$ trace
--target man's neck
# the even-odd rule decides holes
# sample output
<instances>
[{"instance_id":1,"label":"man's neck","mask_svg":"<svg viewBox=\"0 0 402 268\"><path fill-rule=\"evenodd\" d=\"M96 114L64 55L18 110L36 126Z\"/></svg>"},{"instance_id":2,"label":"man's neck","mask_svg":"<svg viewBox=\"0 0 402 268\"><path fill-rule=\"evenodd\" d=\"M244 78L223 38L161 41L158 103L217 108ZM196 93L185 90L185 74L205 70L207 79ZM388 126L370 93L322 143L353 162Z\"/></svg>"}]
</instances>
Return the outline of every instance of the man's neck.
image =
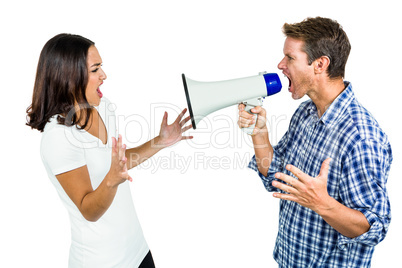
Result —
<instances>
[{"instance_id":1,"label":"man's neck","mask_svg":"<svg viewBox=\"0 0 402 268\"><path fill-rule=\"evenodd\" d=\"M316 90L310 93L309 96L316 106L319 118L324 114L327 109L331 104L337 97L345 88L342 77L338 79L326 81L322 83L319 83Z\"/></svg>"}]
</instances>

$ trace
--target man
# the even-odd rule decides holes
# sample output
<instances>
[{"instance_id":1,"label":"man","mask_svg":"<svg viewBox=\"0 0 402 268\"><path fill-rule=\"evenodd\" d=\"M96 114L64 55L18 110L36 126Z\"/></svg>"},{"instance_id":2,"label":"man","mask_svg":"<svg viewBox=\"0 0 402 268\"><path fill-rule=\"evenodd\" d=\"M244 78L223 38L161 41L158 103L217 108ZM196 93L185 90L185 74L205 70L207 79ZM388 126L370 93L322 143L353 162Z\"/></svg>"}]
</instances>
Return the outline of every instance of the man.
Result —
<instances>
[{"instance_id":1,"label":"man","mask_svg":"<svg viewBox=\"0 0 402 268\"><path fill-rule=\"evenodd\" d=\"M284 25L283 30L286 38L283 51L285 55L278 67L289 80L289 91L294 99L299 99L306 95L311 99L301 104L292 117L288 131L276 146L271 146L265 121L266 111L259 106L252 110L258 117L252 138L255 151L255 155L248 166L257 171L268 191L274 192L274 197L281 199L280 204L279 229L273 256L281 267L334 267L339 268L370 267L374 246L384 239L390 222L391 215L386 183L392 159L391 148L387 137L371 114L360 105L354 96L351 83L343 80L346 62L351 48L347 35L335 20L318 17L307 19L299 23ZM239 105L239 127L247 127L254 122L253 116L244 111L244 105Z\"/></svg>"}]
</instances>

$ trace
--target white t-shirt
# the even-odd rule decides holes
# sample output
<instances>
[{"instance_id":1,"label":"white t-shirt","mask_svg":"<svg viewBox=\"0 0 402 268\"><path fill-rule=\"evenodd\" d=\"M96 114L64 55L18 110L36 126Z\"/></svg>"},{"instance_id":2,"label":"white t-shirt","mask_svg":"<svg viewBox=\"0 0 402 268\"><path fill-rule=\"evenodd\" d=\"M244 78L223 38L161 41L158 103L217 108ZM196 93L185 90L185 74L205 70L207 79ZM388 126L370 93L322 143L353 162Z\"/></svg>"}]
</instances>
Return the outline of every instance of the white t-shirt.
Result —
<instances>
[{"instance_id":1,"label":"white t-shirt","mask_svg":"<svg viewBox=\"0 0 402 268\"><path fill-rule=\"evenodd\" d=\"M89 173L92 186L95 191L110 169L111 164L112 136L116 137L116 125L113 104L103 97L100 105L96 107L107 129L108 139L106 146L97 138L84 130L79 130L75 126L69 127L57 123L57 116L52 117L50 122L46 124L42 137L41 146L41 157L49 177L68 212L70 217L72 240L70 249L69 268L138 267L149 250L135 211L128 182L120 184L112 204L102 217L97 222L90 222L86 220L64 190L55 176L62 173L73 170L86 165Z\"/></svg>"}]
</instances>

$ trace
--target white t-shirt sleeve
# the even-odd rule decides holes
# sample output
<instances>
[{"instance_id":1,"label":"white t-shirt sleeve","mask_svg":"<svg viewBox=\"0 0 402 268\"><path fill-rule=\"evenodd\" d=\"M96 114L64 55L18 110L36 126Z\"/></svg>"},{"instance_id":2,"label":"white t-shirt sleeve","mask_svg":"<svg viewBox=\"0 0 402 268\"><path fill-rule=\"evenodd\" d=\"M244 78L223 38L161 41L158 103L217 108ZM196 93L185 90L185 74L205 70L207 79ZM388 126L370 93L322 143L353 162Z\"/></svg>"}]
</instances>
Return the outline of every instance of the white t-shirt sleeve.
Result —
<instances>
[{"instance_id":1,"label":"white t-shirt sleeve","mask_svg":"<svg viewBox=\"0 0 402 268\"><path fill-rule=\"evenodd\" d=\"M43 136L41 144L41 152L42 158L45 164L47 164L50 169L54 175L58 175L78 168L86 165L84 149L78 146L72 142L72 137L71 132L63 128L56 127L51 129Z\"/></svg>"}]
</instances>

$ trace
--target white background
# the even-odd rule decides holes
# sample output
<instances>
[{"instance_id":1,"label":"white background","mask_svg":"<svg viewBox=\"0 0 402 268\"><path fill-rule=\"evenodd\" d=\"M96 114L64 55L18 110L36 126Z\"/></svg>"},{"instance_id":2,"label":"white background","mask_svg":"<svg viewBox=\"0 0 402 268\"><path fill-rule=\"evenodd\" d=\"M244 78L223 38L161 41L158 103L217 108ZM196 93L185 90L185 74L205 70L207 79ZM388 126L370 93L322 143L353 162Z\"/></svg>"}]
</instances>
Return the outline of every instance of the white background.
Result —
<instances>
[{"instance_id":1,"label":"white background","mask_svg":"<svg viewBox=\"0 0 402 268\"><path fill-rule=\"evenodd\" d=\"M321 16L333 18L342 24L350 39L352 48L346 71L346 80L352 81L357 99L371 111L389 136L393 149L394 161L389 178L388 189L392 206L392 222L386 239L377 246L373 258L372 267L398 267L400 258L401 224L401 144L397 129L400 123L401 57L400 28L402 24L397 1L223 1L219 0L189 1L3 1L0 7L1 40L0 44L1 105L2 126L1 136L2 148L0 199L1 210L0 231L0 267L66 267L70 240L69 218L46 174L39 155L40 133L25 126L25 111L30 103L39 53L47 40L62 32L80 34L94 41L104 61L104 69L108 77L101 89L106 97L116 104L120 130L129 147L137 146L158 134L164 110L168 111L170 123L186 104L180 73L198 81L214 81L254 75L261 71L278 72L276 67L281 59L284 39L281 28L285 22L298 22L307 17ZM147 240L158 268L276 267L272 255L277 230L278 202L266 191L257 175L245 167L253 151L249 138L236 128L237 108L233 106L212 114L197 130L188 131L196 138L190 142L183 142L161 152L148 162L129 172L134 179L131 185L134 202ZM266 99L264 105L269 115L272 142L276 143L286 130L291 116L300 102L292 100L288 92L284 90L277 95Z\"/></svg>"}]
</instances>

